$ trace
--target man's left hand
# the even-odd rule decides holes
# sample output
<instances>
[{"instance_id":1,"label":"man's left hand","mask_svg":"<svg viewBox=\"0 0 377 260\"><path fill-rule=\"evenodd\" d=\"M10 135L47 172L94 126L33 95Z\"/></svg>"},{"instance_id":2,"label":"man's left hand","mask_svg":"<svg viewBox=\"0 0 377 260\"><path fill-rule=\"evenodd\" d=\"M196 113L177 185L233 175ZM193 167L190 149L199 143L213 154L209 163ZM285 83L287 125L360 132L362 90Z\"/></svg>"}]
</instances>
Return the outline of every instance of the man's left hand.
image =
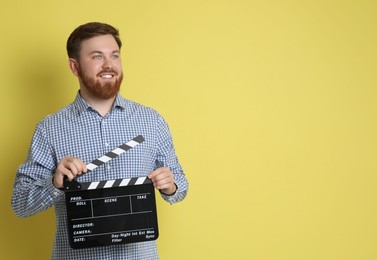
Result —
<instances>
[{"instance_id":1,"label":"man's left hand","mask_svg":"<svg viewBox=\"0 0 377 260\"><path fill-rule=\"evenodd\" d=\"M153 183L155 188L156 188L166 195L171 195L175 193L176 191L176 186L174 180L174 175L168 167L161 167L152 172L148 175L148 177Z\"/></svg>"}]
</instances>

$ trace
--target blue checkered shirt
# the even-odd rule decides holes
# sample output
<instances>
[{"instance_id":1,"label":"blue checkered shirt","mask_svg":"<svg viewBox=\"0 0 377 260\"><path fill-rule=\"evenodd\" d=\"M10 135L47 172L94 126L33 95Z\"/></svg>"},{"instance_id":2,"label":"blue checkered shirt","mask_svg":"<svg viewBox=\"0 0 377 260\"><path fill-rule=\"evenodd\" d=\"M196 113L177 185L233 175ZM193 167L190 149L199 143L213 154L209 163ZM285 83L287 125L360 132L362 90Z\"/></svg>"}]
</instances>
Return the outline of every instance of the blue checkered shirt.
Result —
<instances>
[{"instance_id":1,"label":"blue checkered shirt","mask_svg":"<svg viewBox=\"0 0 377 260\"><path fill-rule=\"evenodd\" d=\"M18 169L15 181L12 202L12 207L18 217L27 217L46 210L54 205L57 224L54 243L51 259L139 259L159 259L155 241L143 242L82 249L72 249L69 245L65 199L64 192L52 186L52 178L58 164L63 157L77 157L88 163L139 135L143 136L145 140L142 144L130 150L89 173L79 177L79 182L88 182L145 176L157 168L166 165L174 174L175 182L178 188L175 194L168 196L160 193L164 200L172 204L180 201L185 198L188 188L188 183L175 153L171 135L168 126L163 118L154 110L123 98L118 93L112 110L104 117L94 110L78 93L76 99L70 104L55 114L47 116L37 125L26 161Z\"/></svg>"}]
</instances>

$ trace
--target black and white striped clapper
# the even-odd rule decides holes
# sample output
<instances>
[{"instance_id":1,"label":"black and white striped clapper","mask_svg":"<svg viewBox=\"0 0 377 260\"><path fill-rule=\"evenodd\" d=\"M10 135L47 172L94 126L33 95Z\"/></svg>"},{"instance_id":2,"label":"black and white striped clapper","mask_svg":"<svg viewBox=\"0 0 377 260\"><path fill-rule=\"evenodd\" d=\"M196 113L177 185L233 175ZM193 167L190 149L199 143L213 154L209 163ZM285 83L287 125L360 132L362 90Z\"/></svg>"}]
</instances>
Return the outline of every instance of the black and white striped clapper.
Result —
<instances>
[{"instance_id":1,"label":"black and white striped clapper","mask_svg":"<svg viewBox=\"0 0 377 260\"><path fill-rule=\"evenodd\" d=\"M98 181L94 182L80 183L76 180L70 181L64 179L64 185L67 213L69 240L70 246L75 249L104 246L154 240L158 238L158 228L155 195L155 191L152 182L146 177L133 178ZM120 146L112 151L93 161L87 165L88 170L92 171L98 167L115 158L144 141L143 136L138 136L130 141Z\"/></svg>"},{"instance_id":2,"label":"black and white striped clapper","mask_svg":"<svg viewBox=\"0 0 377 260\"><path fill-rule=\"evenodd\" d=\"M115 149L109 152L97 159L86 165L89 172L94 170L98 167L117 157L122 154L141 143L144 141L144 137L140 135L134 138L126 143L125 143L121 145ZM68 178L65 177L63 182L65 191L72 190L79 190L86 189L93 186L95 184L94 182L92 186L91 183L87 183L83 184L83 186L76 180L69 181ZM113 188L118 182L112 185ZM144 181L148 182L148 179Z\"/></svg>"}]
</instances>

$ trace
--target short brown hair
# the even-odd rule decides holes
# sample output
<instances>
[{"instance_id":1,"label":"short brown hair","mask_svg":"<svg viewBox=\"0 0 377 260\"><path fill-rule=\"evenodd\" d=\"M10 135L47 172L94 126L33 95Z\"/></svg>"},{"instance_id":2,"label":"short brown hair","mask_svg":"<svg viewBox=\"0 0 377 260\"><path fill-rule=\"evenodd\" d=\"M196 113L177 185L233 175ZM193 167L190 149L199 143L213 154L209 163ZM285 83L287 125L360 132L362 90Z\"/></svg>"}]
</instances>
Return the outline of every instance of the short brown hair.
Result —
<instances>
[{"instance_id":1,"label":"short brown hair","mask_svg":"<svg viewBox=\"0 0 377 260\"><path fill-rule=\"evenodd\" d=\"M79 26L72 32L67 41L67 51L69 58L73 58L78 59L82 41L101 35L105 35L109 34L113 36L119 47L121 50L122 43L119 36L119 30L110 25L104 23L96 22L91 22Z\"/></svg>"}]
</instances>

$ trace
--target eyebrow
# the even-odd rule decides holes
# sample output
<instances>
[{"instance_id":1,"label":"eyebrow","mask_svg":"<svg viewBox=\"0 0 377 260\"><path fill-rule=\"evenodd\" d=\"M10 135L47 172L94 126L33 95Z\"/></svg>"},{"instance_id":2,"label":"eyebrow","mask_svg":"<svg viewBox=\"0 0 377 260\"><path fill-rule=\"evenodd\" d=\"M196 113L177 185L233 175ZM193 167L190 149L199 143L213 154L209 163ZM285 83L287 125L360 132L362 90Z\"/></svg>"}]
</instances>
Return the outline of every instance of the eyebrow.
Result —
<instances>
[{"instance_id":1,"label":"eyebrow","mask_svg":"<svg viewBox=\"0 0 377 260\"><path fill-rule=\"evenodd\" d=\"M97 54L104 54L102 53L104 52L95 50L91 52L88 54L90 55L99 53ZM118 50L114 50L116 51L112 51L112 54L116 53L120 53L120 51Z\"/></svg>"}]
</instances>

